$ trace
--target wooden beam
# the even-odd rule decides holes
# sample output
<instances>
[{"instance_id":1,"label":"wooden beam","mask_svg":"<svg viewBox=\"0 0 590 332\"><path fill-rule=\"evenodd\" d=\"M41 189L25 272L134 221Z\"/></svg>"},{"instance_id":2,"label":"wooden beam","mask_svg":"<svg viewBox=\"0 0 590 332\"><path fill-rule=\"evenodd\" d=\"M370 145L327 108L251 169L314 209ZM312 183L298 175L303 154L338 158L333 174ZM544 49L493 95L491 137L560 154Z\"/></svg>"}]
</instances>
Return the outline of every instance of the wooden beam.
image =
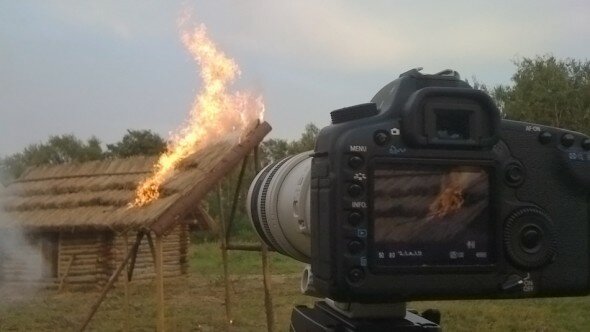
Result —
<instances>
[{"instance_id":1,"label":"wooden beam","mask_svg":"<svg viewBox=\"0 0 590 332\"><path fill-rule=\"evenodd\" d=\"M248 153L244 158L242 164L239 175L237 184L236 185L234 194L232 204L230 215L228 222L227 228L225 231L225 240L226 244L229 243L230 235L235 217L235 216L239 202L240 192L243 181L244 176L248 161Z\"/></svg>"},{"instance_id":2,"label":"wooden beam","mask_svg":"<svg viewBox=\"0 0 590 332\"><path fill-rule=\"evenodd\" d=\"M164 288L163 267L162 248L163 248L161 235L156 235L155 244L155 253L156 261L155 259L156 279L155 277L156 285L156 311L157 315L156 320L156 331L161 332L165 331L164 304Z\"/></svg>"},{"instance_id":3,"label":"wooden beam","mask_svg":"<svg viewBox=\"0 0 590 332\"><path fill-rule=\"evenodd\" d=\"M154 243L152 237L150 233L146 233L146 235L150 249L152 257L152 258L155 264L156 258L156 252L154 247Z\"/></svg>"},{"instance_id":4,"label":"wooden beam","mask_svg":"<svg viewBox=\"0 0 590 332\"><path fill-rule=\"evenodd\" d=\"M267 332L274 332L274 314L272 298L271 293L271 278L269 265L268 260L268 250L266 245L262 244L261 258L262 262L263 281L264 291L264 299L266 316L267 324Z\"/></svg>"},{"instance_id":5,"label":"wooden beam","mask_svg":"<svg viewBox=\"0 0 590 332\"><path fill-rule=\"evenodd\" d=\"M197 183L189 190L177 199L176 202L166 209L149 228L157 235L162 235L190 212L194 210L194 206L226 175L253 149L258 145L271 130L271 126L267 122L263 122L246 135L241 142L232 148L223 158L219 165L212 170L203 181Z\"/></svg>"},{"instance_id":6,"label":"wooden beam","mask_svg":"<svg viewBox=\"0 0 590 332\"><path fill-rule=\"evenodd\" d=\"M226 245L226 249L228 250L249 251L255 251L259 252L263 249L260 243L236 243L234 244L230 243Z\"/></svg>"},{"instance_id":7,"label":"wooden beam","mask_svg":"<svg viewBox=\"0 0 590 332\"><path fill-rule=\"evenodd\" d=\"M194 215L196 219L204 221L207 225L211 233L218 233L219 231L219 226L203 207L202 204L199 204L194 212Z\"/></svg>"},{"instance_id":8,"label":"wooden beam","mask_svg":"<svg viewBox=\"0 0 590 332\"><path fill-rule=\"evenodd\" d=\"M129 268L127 270L127 280L130 281L132 280L132 277L135 266L135 264L141 241L145 233L142 231L138 231L136 236L136 240L134 244L130 253L131 255L131 260Z\"/></svg>"},{"instance_id":9,"label":"wooden beam","mask_svg":"<svg viewBox=\"0 0 590 332\"><path fill-rule=\"evenodd\" d=\"M70 257L65 272L61 278L58 288L58 291L61 291L68 275L72 265L75 259L76 255L75 254L71 256Z\"/></svg>"},{"instance_id":10,"label":"wooden beam","mask_svg":"<svg viewBox=\"0 0 590 332\"><path fill-rule=\"evenodd\" d=\"M129 261L131 256L134 252L129 252L118 267L113 273L104 287L99 297L92 307L89 313L85 319L79 331L84 331L93 317L96 312L106 296L108 292L114 284L120 274ZM134 247L139 247L139 243L142 238L138 236L135 243Z\"/></svg>"},{"instance_id":11,"label":"wooden beam","mask_svg":"<svg viewBox=\"0 0 590 332\"><path fill-rule=\"evenodd\" d=\"M225 235L226 233L226 225L224 215L223 199L222 194L221 184L218 184L217 189L217 197L219 208L219 230L220 248L222 256L222 261L224 276L224 282L225 298L224 300L225 304L225 308L227 329L229 330L229 326L233 323L231 307L230 286L229 270L228 261L228 253L226 239Z\"/></svg>"}]
</instances>

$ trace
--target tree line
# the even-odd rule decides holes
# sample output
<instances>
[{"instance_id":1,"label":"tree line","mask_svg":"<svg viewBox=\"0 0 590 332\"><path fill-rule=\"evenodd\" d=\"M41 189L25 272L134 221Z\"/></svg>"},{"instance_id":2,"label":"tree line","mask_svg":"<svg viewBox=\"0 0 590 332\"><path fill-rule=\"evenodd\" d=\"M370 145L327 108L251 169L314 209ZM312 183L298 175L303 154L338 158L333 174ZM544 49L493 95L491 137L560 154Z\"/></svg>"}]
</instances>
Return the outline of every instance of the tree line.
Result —
<instances>
[{"instance_id":1,"label":"tree line","mask_svg":"<svg viewBox=\"0 0 590 332\"><path fill-rule=\"evenodd\" d=\"M101 140L94 136L84 141L71 134L50 136L46 142L30 144L20 152L5 157L0 159L0 181L5 183L15 179L22 175L27 168L48 164L52 165L73 162L81 162L111 158L121 158L136 155L154 155L162 153L166 147L166 143L164 139L150 130L133 130L129 129L120 141L106 145L106 149L103 149Z\"/></svg>"},{"instance_id":2,"label":"tree line","mask_svg":"<svg viewBox=\"0 0 590 332\"><path fill-rule=\"evenodd\" d=\"M559 59L551 55L532 57L515 60L516 71L511 78L511 84L494 86L490 88L474 79L471 83L474 88L481 89L489 93L500 109L504 118L531 122L570 129L590 134L590 60ZM0 181L7 182L19 177L28 167L46 164L58 164L70 162L81 162L109 158L129 157L135 155L158 155L166 149L166 140L150 130L133 130L129 129L120 141L107 145L105 150L99 138L93 137L84 141L70 134L49 137L47 141L29 145L22 151L0 159ZM305 128L299 139L290 141L278 138L268 139L261 145L262 164L278 160L286 156L313 149L319 129L315 125L310 123Z\"/></svg>"}]
</instances>

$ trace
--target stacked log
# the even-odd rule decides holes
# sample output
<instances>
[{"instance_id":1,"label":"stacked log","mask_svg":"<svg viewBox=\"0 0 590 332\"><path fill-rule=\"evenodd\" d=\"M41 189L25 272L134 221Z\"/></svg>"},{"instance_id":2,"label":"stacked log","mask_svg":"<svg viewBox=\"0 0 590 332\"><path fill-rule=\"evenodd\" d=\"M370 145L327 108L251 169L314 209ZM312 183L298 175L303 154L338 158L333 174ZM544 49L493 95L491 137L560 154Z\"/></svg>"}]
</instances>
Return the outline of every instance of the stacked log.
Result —
<instances>
[{"instance_id":1,"label":"stacked log","mask_svg":"<svg viewBox=\"0 0 590 332\"><path fill-rule=\"evenodd\" d=\"M106 232L62 232L60 235L59 248L58 271L58 279L65 278L65 283L69 285L84 285L97 284L104 281L105 269L103 262L105 261L105 238L109 238ZM75 256L71 263L72 256Z\"/></svg>"}]
</instances>

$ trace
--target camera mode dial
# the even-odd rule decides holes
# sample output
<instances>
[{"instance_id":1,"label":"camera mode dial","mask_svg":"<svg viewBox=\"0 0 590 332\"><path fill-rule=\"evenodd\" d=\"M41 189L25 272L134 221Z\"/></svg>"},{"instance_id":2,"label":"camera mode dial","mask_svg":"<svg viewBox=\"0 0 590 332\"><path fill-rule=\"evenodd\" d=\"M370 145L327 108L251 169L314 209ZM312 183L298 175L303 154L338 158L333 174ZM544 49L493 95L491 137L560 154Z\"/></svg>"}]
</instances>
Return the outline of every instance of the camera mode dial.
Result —
<instances>
[{"instance_id":1,"label":"camera mode dial","mask_svg":"<svg viewBox=\"0 0 590 332\"><path fill-rule=\"evenodd\" d=\"M522 208L511 214L506 220L504 231L504 245L508 256L513 263L523 268L530 269L539 268L549 263L553 258L556 252L556 238L553 224L549 216L538 208Z\"/></svg>"}]
</instances>

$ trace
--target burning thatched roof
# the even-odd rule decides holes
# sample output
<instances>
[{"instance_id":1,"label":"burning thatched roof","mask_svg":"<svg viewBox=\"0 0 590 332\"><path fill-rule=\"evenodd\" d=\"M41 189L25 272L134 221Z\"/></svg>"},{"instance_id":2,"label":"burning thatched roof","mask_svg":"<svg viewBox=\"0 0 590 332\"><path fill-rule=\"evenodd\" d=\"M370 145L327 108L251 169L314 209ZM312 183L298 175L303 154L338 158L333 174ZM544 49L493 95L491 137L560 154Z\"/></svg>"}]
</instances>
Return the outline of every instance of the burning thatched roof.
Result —
<instances>
[{"instance_id":1,"label":"burning thatched roof","mask_svg":"<svg viewBox=\"0 0 590 332\"><path fill-rule=\"evenodd\" d=\"M128 204L133 200L138 183L150 175L156 157L139 157L98 161L51 166L43 166L31 169L16 181L8 185L0 194L0 205L8 217L22 226L39 229L55 229L106 228L118 230L148 228L158 233L162 233L189 212L194 211L198 203L215 184L259 143L270 130L268 123L262 123L240 138L235 135L209 145L185 160L173 176L163 184L160 198L146 206L129 208Z\"/></svg>"}]
</instances>

